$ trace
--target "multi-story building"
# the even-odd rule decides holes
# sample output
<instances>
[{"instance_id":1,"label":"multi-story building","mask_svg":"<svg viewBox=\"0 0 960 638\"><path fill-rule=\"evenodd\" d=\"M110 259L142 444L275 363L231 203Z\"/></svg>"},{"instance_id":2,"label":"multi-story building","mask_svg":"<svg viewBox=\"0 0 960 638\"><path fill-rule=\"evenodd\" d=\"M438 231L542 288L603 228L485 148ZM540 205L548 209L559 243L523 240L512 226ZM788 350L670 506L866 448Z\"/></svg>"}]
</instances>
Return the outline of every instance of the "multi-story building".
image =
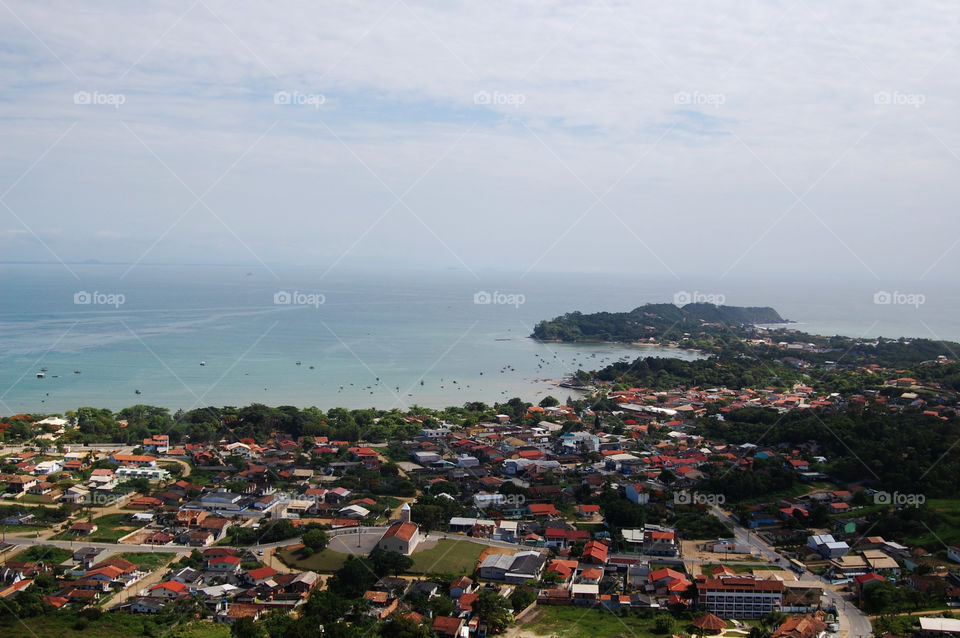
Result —
<instances>
[{"instance_id":1,"label":"multi-story building","mask_svg":"<svg viewBox=\"0 0 960 638\"><path fill-rule=\"evenodd\" d=\"M784 584L778 580L763 580L739 577L730 577L711 579L700 576L696 582L698 600L700 607L722 618L760 618L770 613L781 609L783 600Z\"/></svg>"}]
</instances>

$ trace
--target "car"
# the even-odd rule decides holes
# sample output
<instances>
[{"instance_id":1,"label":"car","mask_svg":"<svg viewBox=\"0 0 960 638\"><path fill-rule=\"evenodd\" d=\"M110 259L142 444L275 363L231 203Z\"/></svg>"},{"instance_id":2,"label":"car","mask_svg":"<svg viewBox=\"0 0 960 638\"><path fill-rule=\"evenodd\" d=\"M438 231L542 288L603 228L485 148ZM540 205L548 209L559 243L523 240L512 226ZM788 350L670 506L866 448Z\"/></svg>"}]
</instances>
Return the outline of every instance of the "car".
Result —
<instances>
[{"instance_id":1,"label":"car","mask_svg":"<svg viewBox=\"0 0 960 638\"><path fill-rule=\"evenodd\" d=\"M263 556L264 554L265 553L261 550L260 549L257 553L258 556Z\"/></svg>"}]
</instances>

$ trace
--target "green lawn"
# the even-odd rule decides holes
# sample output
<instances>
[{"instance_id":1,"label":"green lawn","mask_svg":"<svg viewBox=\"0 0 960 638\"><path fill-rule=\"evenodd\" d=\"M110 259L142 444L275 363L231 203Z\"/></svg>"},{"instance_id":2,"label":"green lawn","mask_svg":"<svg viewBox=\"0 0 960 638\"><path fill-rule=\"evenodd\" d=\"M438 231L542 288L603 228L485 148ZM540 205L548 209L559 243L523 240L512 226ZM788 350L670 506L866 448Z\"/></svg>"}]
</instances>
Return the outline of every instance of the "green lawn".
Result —
<instances>
[{"instance_id":1,"label":"green lawn","mask_svg":"<svg viewBox=\"0 0 960 638\"><path fill-rule=\"evenodd\" d=\"M815 481L810 483L796 482L788 489L770 493L756 498L744 500L739 503L746 505L752 505L775 502L781 500L800 497L816 490L827 489L836 489L835 485L828 483L819 481Z\"/></svg>"},{"instance_id":2,"label":"green lawn","mask_svg":"<svg viewBox=\"0 0 960 638\"><path fill-rule=\"evenodd\" d=\"M538 635L547 635L559 638L592 638L612 636L628 636L632 638L665 638L666 635L654 633L654 618L645 619L633 614L621 617L611 612L602 610L575 606L537 606L535 616L531 622L522 624L524 629ZM678 621L675 625L675 630L680 630L682 624Z\"/></svg>"},{"instance_id":3,"label":"green lawn","mask_svg":"<svg viewBox=\"0 0 960 638\"><path fill-rule=\"evenodd\" d=\"M0 636L24 636L30 638L77 638L93 636L97 638L126 638L130 636L144 635L144 621L149 621L149 618L121 612L111 612L94 621L88 621L82 630L77 625L79 619L75 610L65 610L34 617L26 618L21 621L11 618L0 619ZM218 635L229 636L229 628L227 633Z\"/></svg>"},{"instance_id":4,"label":"green lawn","mask_svg":"<svg viewBox=\"0 0 960 638\"><path fill-rule=\"evenodd\" d=\"M128 552L115 555L132 563L146 571L152 571L164 565L177 554L170 552Z\"/></svg>"},{"instance_id":5,"label":"green lawn","mask_svg":"<svg viewBox=\"0 0 960 638\"><path fill-rule=\"evenodd\" d=\"M115 513L94 518L93 522L97 525L97 530L90 535L76 534L66 530L53 538L57 540L74 540L82 543L84 541L92 542L111 543L139 528L141 526L131 521L131 514L123 513Z\"/></svg>"},{"instance_id":6,"label":"green lawn","mask_svg":"<svg viewBox=\"0 0 960 638\"><path fill-rule=\"evenodd\" d=\"M207 621L196 621L187 625L175 627L166 633L162 634L162 638L230 638L231 634L229 625Z\"/></svg>"},{"instance_id":7,"label":"green lawn","mask_svg":"<svg viewBox=\"0 0 960 638\"><path fill-rule=\"evenodd\" d=\"M70 550L51 546L37 545L29 548L10 558L10 560L23 561L27 562L32 561L42 561L46 564L52 564L57 565L71 558L73 554Z\"/></svg>"},{"instance_id":8,"label":"green lawn","mask_svg":"<svg viewBox=\"0 0 960 638\"><path fill-rule=\"evenodd\" d=\"M320 573L332 573L338 570L346 560L348 555L330 550L328 549L314 554L307 558L300 558L298 552L285 549L282 549L275 552L275 556L285 564L296 569L314 571Z\"/></svg>"},{"instance_id":9,"label":"green lawn","mask_svg":"<svg viewBox=\"0 0 960 638\"><path fill-rule=\"evenodd\" d=\"M436 573L471 574L475 569L479 556L485 548L485 546L467 541L447 539L440 539L435 547L412 555L413 565L409 571L417 574Z\"/></svg>"},{"instance_id":10,"label":"green lawn","mask_svg":"<svg viewBox=\"0 0 960 638\"><path fill-rule=\"evenodd\" d=\"M946 550L944 545L960 545L960 499L928 499L926 503L928 507L936 512L944 518L943 522L933 528L933 534L928 531L918 536L909 537L900 542L914 546L923 546L932 552L945 554Z\"/></svg>"}]
</instances>

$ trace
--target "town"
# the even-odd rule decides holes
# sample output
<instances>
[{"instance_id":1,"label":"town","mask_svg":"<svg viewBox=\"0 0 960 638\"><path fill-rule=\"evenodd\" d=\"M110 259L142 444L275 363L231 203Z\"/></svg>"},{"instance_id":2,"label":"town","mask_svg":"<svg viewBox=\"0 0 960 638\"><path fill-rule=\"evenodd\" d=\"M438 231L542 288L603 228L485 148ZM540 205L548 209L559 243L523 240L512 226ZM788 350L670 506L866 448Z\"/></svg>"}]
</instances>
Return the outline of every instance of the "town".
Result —
<instances>
[{"instance_id":1,"label":"town","mask_svg":"<svg viewBox=\"0 0 960 638\"><path fill-rule=\"evenodd\" d=\"M90 410L39 419L17 414L4 420L2 521L2 623L61 622L65 631L100 633L113 627L154 636L175 627L192 635L301 636L307 623L338 635L483 637L495 633L571 636L587 627L604 635L707 635L807 638L960 633L960 623L947 613L960 603L956 499L879 489L869 481L844 481L819 443L777 444L771 434L738 444L709 433L743 414L767 410L781 418L878 406L885 415L955 423L954 408L921 399L931 391L912 378L898 377L880 382L885 389L846 397L797 384L785 391L682 388L666 391L606 384L595 409L585 400L469 404L458 414L390 414L366 420L372 440L353 422L354 440L294 434L284 425L248 438L239 422L257 420L260 433L284 413L254 405L230 416L216 415L228 437L194 442L157 433L122 444L80 442L107 418ZM116 432L136 431L164 410L140 405L116 415ZM744 476L760 483L759 493L741 491Z\"/></svg>"}]
</instances>

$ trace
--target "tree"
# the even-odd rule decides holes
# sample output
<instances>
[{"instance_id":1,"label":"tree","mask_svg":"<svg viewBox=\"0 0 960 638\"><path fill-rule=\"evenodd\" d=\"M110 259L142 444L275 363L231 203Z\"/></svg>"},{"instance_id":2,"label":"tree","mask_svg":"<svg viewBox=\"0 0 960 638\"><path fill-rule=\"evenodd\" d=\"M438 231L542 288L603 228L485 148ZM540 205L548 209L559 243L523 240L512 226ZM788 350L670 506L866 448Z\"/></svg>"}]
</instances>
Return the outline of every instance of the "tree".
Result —
<instances>
[{"instance_id":1,"label":"tree","mask_svg":"<svg viewBox=\"0 0 960 638\"><path fill-rule=\"evenodd\" d=\"M513 618L507 606L505 599L497 593L489 590L482 590L479 594L478 599L473 603L472 607L475 614L487 622L488 630L493 633L501 633L512 622Z\"/></svg>"},{"instance_id":2,"label":"tree","mask_svg":"<svg viewBox=\"0 0 960 638\"><path fill-rule=\"evenodd\" d=\"M266 634L262 626L249 617L244 617L236 620L231 627L231 636L234 638L265 638Z\"/></svg>"},{"instance_id":3,"label":"tree","mask_svg":"<svg viewBox=\"0 0 960 638\"><path fill-rule=\"evenodd\" d=\"M518 587L509 597L510 604L515 613L523 610L536 600L536 593L531 589ZM555 572L549 572L555 574Z\"/></svg>"},{"instance_id":4,"label":"tree","mask_svg":"<svg viewBox=\"0 0 960 638\"><path fill-rule=\"evenodd\" d=\"M318 528L312 528L305 532L302 538L303 544L314 552L323 551L326 547L329 541L329 537L325 531Z\"/></svg>"},{"instance_id":5,"label":"tree","mask_svg":"<svg viewBox=\"0 0 960 638\"><path fill-rule=\"evenodd\" d=\"M548 395L543 399L539 402L539 406L543 408L550 407L554 407L559 405L559 401L555 397Z\"/></svg>"},{"instance_id":6,"label":"tree","mask_svg":"<svg viewBox=\"0 0 960 638\"><path fill-rule=\"evenodd\" d=\"M376 548L370 554L370 560L372 564L374 572L380 577L390 574L396 576L408 570L413 564L413 559L398 552L390 551L386 551Z\"/></svg>"},{"instance_id":7,"label":"tree","mask_svg":"<svg viewBox=\"0 0 960 638\"><path fill-rule=\"evenodd\" d=\"M372 561L368 558L362 557L358 558L351 555L344 563L342 567L335 572L328 583L328 588L338 592L346 598L360 598L364 592L372 588L378 579L378 577L373 568Z\"/></svg>"},{"instance_id":8,"label":"tree","mask_svg":"<svg viewBox=\"0 0 960 638\"><path fill-rule=\"evenodd\" d=\"M672 616L665 614L660 614L655 617L654 628L655 632L661 634L672 634L674 626L674 619Z\"/></svg>"},{"instance_id":9,"label":"tree","mask_svg":"<svg viewBox=\"0 0 960 638\"><path fill-rule=\"evenodd\" d=\"M395 616L380 626L380 635L384 638L430 638L431 634L430 630L425 626L417 623L411 619L404 618L401 616Z\"/></svg>"}]
</instances>

